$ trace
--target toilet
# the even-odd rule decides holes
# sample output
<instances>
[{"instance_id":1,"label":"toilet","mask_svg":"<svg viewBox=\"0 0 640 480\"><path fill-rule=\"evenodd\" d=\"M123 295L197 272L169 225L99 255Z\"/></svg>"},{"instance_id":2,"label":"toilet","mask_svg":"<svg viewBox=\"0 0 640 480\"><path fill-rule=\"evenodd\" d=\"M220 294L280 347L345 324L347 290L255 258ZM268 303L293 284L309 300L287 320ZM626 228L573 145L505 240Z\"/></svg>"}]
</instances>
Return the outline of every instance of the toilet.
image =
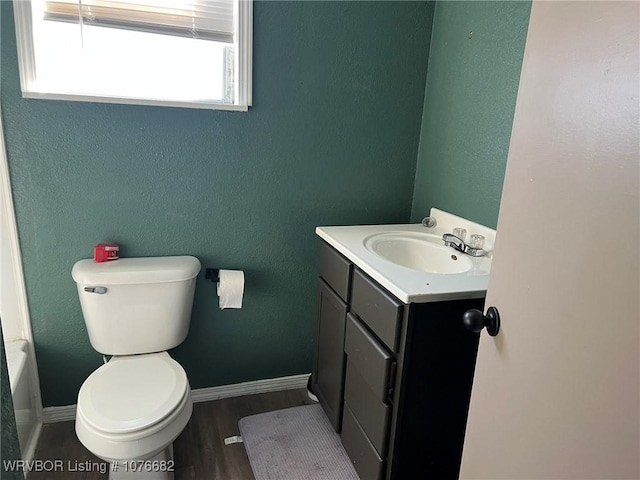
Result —
<instances>
[{"instance_id":1,"label":"toilet","mask_svg":"<svg viewBox=\"0 0 640 480\"><path fill-rule=\"evenodd\" d=\"M189 383L184 369L166 351L182 343L188 334L196 280L201 267L197 258L189 256L168 256L164 257L124 258L114 261L99 263L89 260L77 261L72 270L91 344L95 350L104 355L105 363L88 376L81 387L78 396L76 418L76 434L83 445L96 456L110 463L109 479L173 479L174 464L172 444L185 427L192 413L192 403Z\"/></svg>"}]
</instances>

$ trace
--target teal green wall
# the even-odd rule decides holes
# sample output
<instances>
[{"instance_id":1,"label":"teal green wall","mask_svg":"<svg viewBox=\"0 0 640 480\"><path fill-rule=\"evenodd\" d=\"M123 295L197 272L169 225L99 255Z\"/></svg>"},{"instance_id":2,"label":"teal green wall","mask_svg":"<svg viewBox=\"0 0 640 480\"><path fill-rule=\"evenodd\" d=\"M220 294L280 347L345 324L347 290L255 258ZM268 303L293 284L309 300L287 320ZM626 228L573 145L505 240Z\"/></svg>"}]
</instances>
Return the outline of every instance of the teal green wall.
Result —
<instances>
[{"instance_id":1,"label":"teal green wall","mask_svg":"<svg viewBox=\"0 0 640 480\"><path fill-rule=\"evenodd\" d=\"M196 255L204 266L246 270L246 292L243 310L218 310L214 285L198 277L193 316L188 339L171 353L186 369L193 389L303 373L311 371L318 242L314 234L316 225L403 222L409 219L422 108L433 5L425 2L262 2L254 3L254 106L246 113L21 99L11 2L3 2L1 42L1 97L10 171L44 406L74 404L80 384L102 361L90 345L71 274L74 261L92 256L92 246L101 241L119 242L122 256Z\"/></svg>"},{"instance_id":2,"label":"teal green wall","mask_svg":"<svg viewBox=\"0 0 640 480\"><path fill-rule=\"evenodd\" d=\"M417 222L428 214L429 207L437 207L492 227L496 226L514 111L531 4L529 0L504 2L484 1L437 1L434 18L419 150L411 219Z\"/></svg>"}]
</instances>

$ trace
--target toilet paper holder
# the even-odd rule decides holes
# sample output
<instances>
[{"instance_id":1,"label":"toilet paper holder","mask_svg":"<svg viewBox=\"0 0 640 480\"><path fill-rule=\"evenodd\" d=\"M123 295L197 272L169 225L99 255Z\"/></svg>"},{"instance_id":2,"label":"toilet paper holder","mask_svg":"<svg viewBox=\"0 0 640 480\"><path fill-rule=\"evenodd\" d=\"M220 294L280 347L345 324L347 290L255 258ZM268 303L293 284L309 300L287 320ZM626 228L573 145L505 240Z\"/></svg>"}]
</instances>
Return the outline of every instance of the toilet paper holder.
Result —
<instances>
[{"instance_id":1,"label":"toilet paper holder","mask_svg":"<svg viewBox=\"0 0 640 480\"><path fill-rule=\"evenodd\" d=\"M205 271L205 279L211 280L214 283L219 283L219 269L210 268L206 268Z\"/></svg>"}]
</instances>

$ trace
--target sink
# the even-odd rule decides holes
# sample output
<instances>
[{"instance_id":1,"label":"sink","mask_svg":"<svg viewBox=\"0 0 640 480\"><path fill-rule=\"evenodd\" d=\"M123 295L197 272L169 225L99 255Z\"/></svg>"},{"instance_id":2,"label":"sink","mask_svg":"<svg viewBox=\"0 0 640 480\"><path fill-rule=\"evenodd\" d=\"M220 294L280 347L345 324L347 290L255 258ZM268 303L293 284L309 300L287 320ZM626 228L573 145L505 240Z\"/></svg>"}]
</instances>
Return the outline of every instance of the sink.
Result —
<instances>
[{"instance_id":1,"label":"sink","mask_svg":"<svg viewBox=\"0 0 640 480\"><path fill-rule=\"evenodd\" d=\"M436 208L430 208L429 215L436 224L428 227L421 223L415 224L363 225L316 227L316 234L352 264L405 304L476 298L481 298L485 296L489 280L496 234L495 230ZM480 257L472 257L444 245L442 238L444 234L453 232L457 228L465 228L468 235L478 234L485 236L484 249L487 255Z\"/></svg>"},{"instance_id":2,"label":"sink","mask_svg":"<svg viewBox=\"0 0 640 480\"><path fill-rule=\"evenodd\" d=\"M473 268L474 264L468 256L443 245L441 236L427 233L407 232L378 233L366 238L363 242L366 249L385 260L400 266L417 271L441 274L453 274L466 272Z\"/></svg>"}]
</instances>

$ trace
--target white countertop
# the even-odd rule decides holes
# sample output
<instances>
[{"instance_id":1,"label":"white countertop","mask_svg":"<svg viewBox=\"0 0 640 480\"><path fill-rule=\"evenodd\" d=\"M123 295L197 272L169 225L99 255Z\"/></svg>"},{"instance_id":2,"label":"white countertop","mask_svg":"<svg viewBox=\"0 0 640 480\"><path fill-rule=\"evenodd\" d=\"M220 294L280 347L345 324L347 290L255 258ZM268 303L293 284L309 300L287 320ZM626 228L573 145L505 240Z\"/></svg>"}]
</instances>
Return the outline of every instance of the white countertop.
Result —
<instances>
[{"instance_id":1,"label":"white countertop","mask_svg":"<svg viewBox=\"0 0 640 480\"><path fill-rule=\"evenodd\" d=\"M481 298L486 294L492 257L492 253L496 231L437 209L431 209L430 216L437 219L437 225L431 229L418 224L342 226L317 227L315 233L404 303L421 303L459 299ZM474 233L484 234L485 238L485 248L488 252L487 256L475 258L470 257L474 265L469 271L463 273L445 274L418 271L398 265L372 252L365 247L364 241L372 235L383 233L395 233L410 232L429 233L441 236L445 233L451 233L454 227L462 227L467 229L467 238ZM451 248L452 253L461 254L450 247L445 248Z\"/></svg>"}]
</instances>

